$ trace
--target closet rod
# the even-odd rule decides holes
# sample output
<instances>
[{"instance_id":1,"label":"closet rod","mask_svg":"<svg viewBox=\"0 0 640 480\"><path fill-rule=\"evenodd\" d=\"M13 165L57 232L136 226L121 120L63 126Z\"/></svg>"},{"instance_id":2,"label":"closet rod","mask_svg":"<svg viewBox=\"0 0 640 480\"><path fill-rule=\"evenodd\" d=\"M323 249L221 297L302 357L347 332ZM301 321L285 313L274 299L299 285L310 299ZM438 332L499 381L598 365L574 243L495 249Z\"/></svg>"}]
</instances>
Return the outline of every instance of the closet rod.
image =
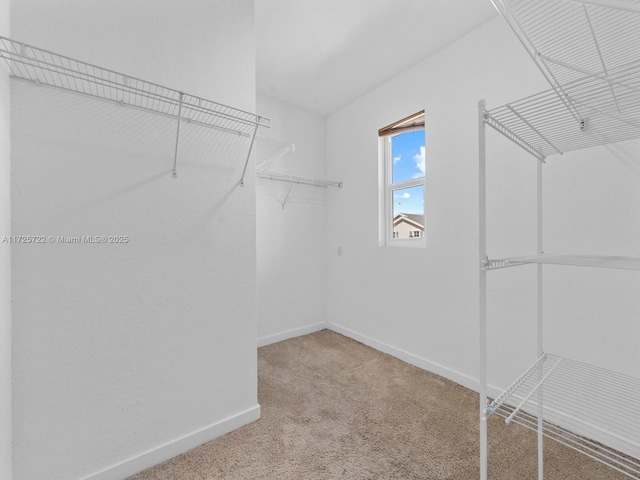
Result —
<instances>
[{"instance_id":1,"label":"closet rod","mask_svg":"<svg viewBox=\"0 0 640 480\"><path fill-rule=\"evenodd\" d=\"M342 188L342 182L338 182L314 179L309 178L266 171L257 171L256 176L267 179L307 185L318 187L331 187Z\"/></svg>"}]
</instances>

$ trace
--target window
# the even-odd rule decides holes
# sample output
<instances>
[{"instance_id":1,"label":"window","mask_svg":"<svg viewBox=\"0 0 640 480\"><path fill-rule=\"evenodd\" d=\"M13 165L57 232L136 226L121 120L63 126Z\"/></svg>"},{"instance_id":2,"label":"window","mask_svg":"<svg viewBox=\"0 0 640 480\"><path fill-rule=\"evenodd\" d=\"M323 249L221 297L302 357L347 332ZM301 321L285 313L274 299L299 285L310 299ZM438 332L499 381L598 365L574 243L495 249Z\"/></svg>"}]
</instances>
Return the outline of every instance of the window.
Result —
<instances>
[{"instance_id":1,"label":"window","mask_svg":"<svg viewBox=\"0 0 640 480\"><path fill-rule=\"evenodd\" d=\"M379 177L380 244L396 246L425 246L425 143L424 110L379 130Z\"/></svg>"}]
</instances>

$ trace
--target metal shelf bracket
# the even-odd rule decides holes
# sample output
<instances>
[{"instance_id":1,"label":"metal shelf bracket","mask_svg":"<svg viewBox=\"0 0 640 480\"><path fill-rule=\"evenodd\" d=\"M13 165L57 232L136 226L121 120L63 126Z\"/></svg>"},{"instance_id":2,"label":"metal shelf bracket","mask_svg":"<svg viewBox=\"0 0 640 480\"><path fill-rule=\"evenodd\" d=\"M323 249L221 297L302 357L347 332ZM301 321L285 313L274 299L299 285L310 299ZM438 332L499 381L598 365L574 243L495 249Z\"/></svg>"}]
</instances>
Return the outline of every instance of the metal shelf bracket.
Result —
<instances>
[{"instance_id":1,"label":"metal shelf bracket","mask_svg":"<svg viewBox=\"0 0 640 480\"><path fill-rule=\"evenodd\" d=\"M174 158L174 162L172 174L173 178L177 178L177 169L178 149L179 145L180 125L182 117L182 105L184 96L184 92L180 92L179 97L179 105L177 119L176 139L175 144Z\"/></svg>"},{"instance_id":2,"label":"metal shelf bracket","mask_svg":"<svg viewBox=\"0 0 640 480\"><path fill-rule=\"evenodd\" d=\"M242 175L240 182L240 186L244 188L244 180L246 173L251 154L256 137L258 126L257 124L253 130L253 132L249 148L245 162Z\"/></svg>"}]
</instances>

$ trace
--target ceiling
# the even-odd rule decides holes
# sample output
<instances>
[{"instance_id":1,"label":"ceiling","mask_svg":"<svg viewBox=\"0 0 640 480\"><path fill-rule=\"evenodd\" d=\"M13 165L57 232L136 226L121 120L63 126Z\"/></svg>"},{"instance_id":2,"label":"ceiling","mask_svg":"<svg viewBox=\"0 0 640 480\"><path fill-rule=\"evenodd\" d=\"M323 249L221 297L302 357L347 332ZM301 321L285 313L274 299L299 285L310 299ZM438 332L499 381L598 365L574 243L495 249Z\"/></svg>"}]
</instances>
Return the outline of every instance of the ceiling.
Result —
<instances>
[{"instance_id":1,"label":"ceiling","mask_svg":"<svg viewBox=\"0 0 640 480\"><path fill-rule=\"evenodd\" d=\"M257 62L257 92L322 115L331 114L371 90L456 40L498 14L489 0L256 0Z\"/></svg>"}]
</instances>

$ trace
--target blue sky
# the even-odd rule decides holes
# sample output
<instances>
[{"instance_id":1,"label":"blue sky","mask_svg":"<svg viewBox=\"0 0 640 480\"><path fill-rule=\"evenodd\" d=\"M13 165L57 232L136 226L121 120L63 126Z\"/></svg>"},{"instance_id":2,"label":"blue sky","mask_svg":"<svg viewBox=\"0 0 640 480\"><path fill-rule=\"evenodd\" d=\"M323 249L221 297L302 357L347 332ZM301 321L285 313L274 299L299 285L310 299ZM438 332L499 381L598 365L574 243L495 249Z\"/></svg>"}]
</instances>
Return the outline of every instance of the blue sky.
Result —
<instances>
[{"instance_id":1,"label":"blue sky","mask_svg":"<svg viewBox=\"0 0 640 480\"><path fill-rule=\"evenodd\" d=\"M419 130L402 134L392 137L392 157L393 161L392 172L392 183L402 182L425 176L425 141L424 130ZM424 190L422 186L394 190L393 206L394 216L398 213L407 213L424 214Z\"/></svg>"}]
</instances>

